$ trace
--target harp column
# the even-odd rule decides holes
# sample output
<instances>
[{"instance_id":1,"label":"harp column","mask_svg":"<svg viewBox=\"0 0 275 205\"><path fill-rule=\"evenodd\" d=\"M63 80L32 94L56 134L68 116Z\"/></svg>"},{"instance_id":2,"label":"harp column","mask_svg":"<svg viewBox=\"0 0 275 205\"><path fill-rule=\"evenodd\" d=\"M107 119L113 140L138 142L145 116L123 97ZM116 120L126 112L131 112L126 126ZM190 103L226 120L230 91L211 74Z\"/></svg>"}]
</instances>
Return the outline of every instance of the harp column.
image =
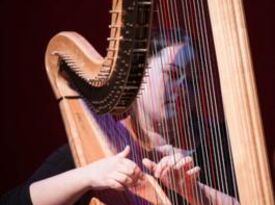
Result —
<instances>
[{"instance_id":1,"label":"harp column","mask_svg":"<svg viewBox=\"0 0 275 205\"><path fill-rule=\"evenodd\" d=\"M224 108L231 143L237 181L241 204L270 205L274 204L274 199L265 146L263 130L260 118L260 113L257 98L256 87L253 72L252 62L250 53L244 15L243 8L241 0L208 0L208 4L212 27L220 77Z\"/></svg>"}]
</instances>

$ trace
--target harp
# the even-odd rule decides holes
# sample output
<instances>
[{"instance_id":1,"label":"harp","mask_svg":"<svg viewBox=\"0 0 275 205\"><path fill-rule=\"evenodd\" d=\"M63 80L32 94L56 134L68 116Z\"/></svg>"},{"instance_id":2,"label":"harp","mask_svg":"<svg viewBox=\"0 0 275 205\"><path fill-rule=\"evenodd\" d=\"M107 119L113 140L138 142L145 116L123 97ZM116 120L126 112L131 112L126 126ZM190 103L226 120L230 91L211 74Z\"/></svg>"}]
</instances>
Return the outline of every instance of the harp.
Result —
<instances>
[{"instance_id":1,"label":"harp","mask_svg":"<svg viewBox=\"0 0 275 205\"><path fill-rule=\"evenodd\" d=\"M200 63L194 63L194 67L203 62L208 69L210 61L215 58L219 77L225 118L233 160L239 198L241 204L274 204L273 194L266 154L252 66L243 13L242 2L238 0L208 1L159 1L155 2L147 1L131 1L113 0L112 17L110 41L106 58L102 58L81 36L75 33L65 32L58 34L50 41L46 55L46 65L49 78L56 96L59 102L72 152L77 166L83 166L103 157L110 156L119 151L120 145L112 147L109 143L111 141L102 130L101 121L107 121L106 127L117 123L110 115L104 115L103 120L90 113L88 108L91 104L95 113L104 113L109 112L116 114L127 110L132 103L142 87L142 77L146 72L146 59L151 29L156 24L154 21L162 22L161 31L165 27L180 27L184 24L184 29L196 36L198 43L205 46L198 46L198 50L203 53L214 48L215 57L208 53L207 58L200 58ZM137 200L136 204L176 204L155 180L147 174L146 184L138 189L133 190L132 194L140 197L141 201ZM202 101L201 109L212 110L211 106L207 105L208 100L198 95L216 90L215 82L209 85L205 91L200 86L194 91ZM145 139L140 140L140 136L133 136L134 146L137 141L139 146L144 147L145 152L152 149L152 145ZM125 118L118 126L130 127L127 134L135 135L129 119ZM131 204L125 194L113 193L116 197L118 195L120 200L119 204ZM205 74L203 78L207 79L211 75L216 76L215 71L211 74ZM94 197L91 202L95 204L100 203ZM203 123L196 129L203 130ZM198 20L210 17L202 23ZM114 133L118 130L121 134L122 130L114 128ZM178 23L177 19L186 19ZM213 47L209 46L213 40ZM206 115L200 119L210 117ZM212 133L214 141L216 135ZM208 31L206 27L212 27ZM208 34L213 36L208 38Z\"/></svg>"}]
</instances>

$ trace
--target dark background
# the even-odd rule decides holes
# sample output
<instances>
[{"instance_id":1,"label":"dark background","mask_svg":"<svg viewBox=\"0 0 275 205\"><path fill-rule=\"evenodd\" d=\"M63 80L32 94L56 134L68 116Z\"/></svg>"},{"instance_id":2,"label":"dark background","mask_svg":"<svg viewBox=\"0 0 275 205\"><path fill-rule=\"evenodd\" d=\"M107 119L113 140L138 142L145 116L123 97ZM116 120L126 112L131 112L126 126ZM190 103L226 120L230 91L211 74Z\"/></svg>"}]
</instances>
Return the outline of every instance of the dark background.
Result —
<instances>
[{"instance_id":1,"label":"dark background","mask_svg":"<svg viewBox=\"0 0 275 205\"><path fill-rule=\"evenodd\" d=\"M108 10L111 4L111 0L80 0L76 1L60 0L24 0L1 0L0 5L0 36L1 94L1 104L2 112L1 123L0 154L1 158L0 187L0 193L4 192L21 183L35 170L48 154L67 141L56 101L47 78L44 66L44 53L49 39L58 32L65 30L77 31L86 37L103 56L107 43L109 17ZM274 0L244 0L245 8L255 70L267 144L271 159L271 151L275 146L274 134L275 130L274 120L275 116L275 93L273 89L275 82L275 40L275 5Z\"/></svg>"}]
</instances>

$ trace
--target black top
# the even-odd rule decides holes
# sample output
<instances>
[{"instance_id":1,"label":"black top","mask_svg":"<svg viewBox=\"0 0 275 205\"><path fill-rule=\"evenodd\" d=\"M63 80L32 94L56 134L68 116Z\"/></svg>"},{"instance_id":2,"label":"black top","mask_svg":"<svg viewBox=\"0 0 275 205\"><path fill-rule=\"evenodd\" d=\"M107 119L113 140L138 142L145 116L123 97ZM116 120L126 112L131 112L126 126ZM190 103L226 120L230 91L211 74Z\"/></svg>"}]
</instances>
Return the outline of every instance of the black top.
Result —
<instances>
[{"instance_id":1,"label":"black top","mask_svg":"<svg viewBox=\"0 0 275 205\"><path fill-rule=\"evenodd\" d=\"M7 205L27 205L32 204L30 196L30 192L29 190L30 184L36 181L44 179L64 172L74 168L75 167L69 146L66 144L60 148L48 157L45 161L27 181L23 184L17 187L11 191L2 196L0 200L0 204ZM76 204L84 204L82 203L84 202L80 201Z\"/></svg>"}]
</instances>

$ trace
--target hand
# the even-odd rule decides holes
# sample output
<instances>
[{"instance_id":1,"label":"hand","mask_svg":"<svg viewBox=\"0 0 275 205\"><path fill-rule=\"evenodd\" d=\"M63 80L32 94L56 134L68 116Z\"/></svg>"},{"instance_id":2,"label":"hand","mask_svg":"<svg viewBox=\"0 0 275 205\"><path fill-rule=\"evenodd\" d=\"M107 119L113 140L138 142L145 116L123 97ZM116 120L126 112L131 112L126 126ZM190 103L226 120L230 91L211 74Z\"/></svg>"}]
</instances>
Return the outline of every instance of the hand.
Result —
<instances>
[{"instance_id":1,"label":"hand","mask_svg":"<svg viewBox=\"0 0 275 205\"><path fill-rule=\"evenodd\" d=\"M143 174L138 166L132 161L126 158L129 154L130 150L129 146L126 146L124 150L116 155L111 157L105 158L97 161L85 167L81 168L84 173L84 175L88 182L91 189L96 190L111 189L120 190L124 190L125 188L132 187L138 184L139 180L143 180Z\"/></svg>"},{"instance_id":2,"label":"hand","mask_svg":"<svg viewBox=\"0 0 275 205\"><path fill-rule=\"evenodd\" d=\"M197 184L197 178L199 174L200 168L198 167L194 167L192 157L186 156L188 157L183 157L182 153L176 153L176 154L164 157L157 163L154 162L146 158L143 161L144 166L149 169L153 175L157 178L159 178L162 183L169 188L177 192L186 198L190 198L193 194L192 193Z\"/></svg>"}]
</instances>

